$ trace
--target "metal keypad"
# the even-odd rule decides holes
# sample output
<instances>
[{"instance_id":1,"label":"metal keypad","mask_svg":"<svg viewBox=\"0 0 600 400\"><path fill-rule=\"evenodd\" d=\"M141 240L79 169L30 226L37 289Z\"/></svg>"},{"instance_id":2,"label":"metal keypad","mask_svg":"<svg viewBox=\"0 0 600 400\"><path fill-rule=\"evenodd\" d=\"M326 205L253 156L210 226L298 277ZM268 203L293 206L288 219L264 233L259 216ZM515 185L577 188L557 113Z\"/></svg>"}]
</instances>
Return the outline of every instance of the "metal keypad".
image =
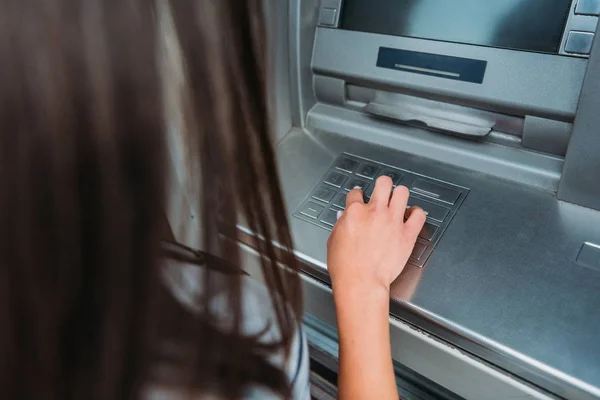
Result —
<instances>
[{"instance_id":1,"label":"metal keypad","mask_svg":"<svg viewBox=\"0 0 600 400\"><path fill-rule=\"evenodd\" d=\"M345 209L346 193L357 186L363 189L366 202L370 197L377 177L385 175L391 178L395 186L401 184L412 189L408 205L421 207L428 213L427 221L419 236L417 243L409 261L413 265L422 267L426 262L467 195L469 189L438 180L406 170L348 154L342 154L316 185L293 215L305 221L331 231L337 220L337 211Z\"/></svg>"}]
</instances>

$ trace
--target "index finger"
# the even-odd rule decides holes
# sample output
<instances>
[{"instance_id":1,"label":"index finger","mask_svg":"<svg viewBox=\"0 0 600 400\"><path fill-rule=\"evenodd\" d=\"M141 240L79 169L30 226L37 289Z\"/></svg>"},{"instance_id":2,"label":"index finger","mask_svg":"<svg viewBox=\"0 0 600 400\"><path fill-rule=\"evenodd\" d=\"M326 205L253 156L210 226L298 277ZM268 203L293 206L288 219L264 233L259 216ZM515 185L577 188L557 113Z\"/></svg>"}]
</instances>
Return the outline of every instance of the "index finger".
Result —
<instances>
[{"instance_id":1,"label":"index finger","mask_svg":"<svg viewBox=\"0 0 600 400\"><path fill-rule=\"evenodd\" d=\"M348 193L346 197L346 208L347 208L353 203L357 203L364 204L363 193L363 191L358 187L356 187Z\"/></svg>"}]
</instances>

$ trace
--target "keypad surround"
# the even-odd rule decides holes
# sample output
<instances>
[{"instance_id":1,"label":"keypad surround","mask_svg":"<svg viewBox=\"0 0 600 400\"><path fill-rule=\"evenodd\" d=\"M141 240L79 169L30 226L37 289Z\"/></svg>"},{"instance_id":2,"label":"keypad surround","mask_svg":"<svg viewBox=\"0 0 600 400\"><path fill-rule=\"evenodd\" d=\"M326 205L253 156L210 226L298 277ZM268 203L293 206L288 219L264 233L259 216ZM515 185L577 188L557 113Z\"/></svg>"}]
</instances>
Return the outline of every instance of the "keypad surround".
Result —
<instances>
[{"instance_id":1,"label":"keypad surround","mask_svg":"<svg viewBox=\"0 0 600 400\"><path fill-rule=\"evenodd\" d=\"M295 217L324 229L331 231L335 223L335 215L345 208L345 197L349 190L354 187L354 183L359 182L365 189L365 201L369 201L376 180L379 176L386 175L393 179L394 186L399 185L407 186L411 191L409 206L418 205L428 212L427 222L418 239L409 263L418 267L423 267L431 255L446 229L469 193L469 189L407 170L350 154L344 153L337 158L333 164L319 180L298 208L293 214Z\"/></svg>"}]
</instances>

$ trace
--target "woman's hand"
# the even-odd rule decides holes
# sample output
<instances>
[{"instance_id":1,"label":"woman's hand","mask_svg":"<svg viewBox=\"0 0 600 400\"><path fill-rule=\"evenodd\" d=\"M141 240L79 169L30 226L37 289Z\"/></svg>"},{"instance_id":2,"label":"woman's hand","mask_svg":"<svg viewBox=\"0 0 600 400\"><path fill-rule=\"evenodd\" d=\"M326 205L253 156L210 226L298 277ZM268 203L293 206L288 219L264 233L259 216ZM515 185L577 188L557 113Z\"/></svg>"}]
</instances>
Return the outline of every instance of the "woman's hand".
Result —
<instances>
[{"instance_id":1,"label":"woman's hand","mask_svg":"<svg viewBox=\"0 0 600 400\"><path fill-rule=\"evenodd\" d=\"M371 199L367 205L363 201L363 192L359 189L350 190L346 200L346 209L338 220L328 241L328 269L335 291L339 288L354 290L362 289L369 291L382 289L388 292L391 283L399 276L407 262L414 247L417 237L425 222L427 216L422 209L414 207L407 210L409 191L405 186L398 186L392 191L392 180L386 176L378 177Z\"/></svg>"},{"instance_id":2,"label":"woman's hand","mask_svg":"<svg viewBox=\"0 0 600 400\"><path fill-rule=\"evenodd\" d=\"M402 271L409 258L426 218L424 211L417 208L406 210L409 192L406 187L399 186L392 192L392 180L388 177L379 177L369 204L364 204L362 190L355 189L348 194L346 202L347 206L333 230L328 242L328 269L332 282L339 336L340 364L338 383L339 399L398 399L391 353L389 331L389 287Z\"/></svg>"}]
</instances>

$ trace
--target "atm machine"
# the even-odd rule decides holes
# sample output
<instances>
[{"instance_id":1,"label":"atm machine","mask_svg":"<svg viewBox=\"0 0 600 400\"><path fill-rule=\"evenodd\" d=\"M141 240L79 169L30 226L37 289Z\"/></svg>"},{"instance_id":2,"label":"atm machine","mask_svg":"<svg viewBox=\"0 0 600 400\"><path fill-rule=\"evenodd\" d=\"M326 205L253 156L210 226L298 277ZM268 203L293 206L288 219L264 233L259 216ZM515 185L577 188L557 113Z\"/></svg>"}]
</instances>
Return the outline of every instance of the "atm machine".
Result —
<instances>
[{"instance_id":1,"label":"atm machine","mask_svg":"<svg viewBox=\"0 0 600 400\"><path fill-rule=\"evenodd\" d=\"M390 326L400 392L406 398L531 399L600 399L600 40L594 40L600 7L600 0L293 0L275 2L269 16L275 68L272 73L277 111L275 125L280 174L297 254L302 263L306 313L306 328L316 364L335 374L336 343L335 314L326 267L326 242L348 189L360 184L368 197L375 179L383 173L411 190L411 203L426 209L428 218L406 270L392 286Z\"/></svg>"}]
</instances>

